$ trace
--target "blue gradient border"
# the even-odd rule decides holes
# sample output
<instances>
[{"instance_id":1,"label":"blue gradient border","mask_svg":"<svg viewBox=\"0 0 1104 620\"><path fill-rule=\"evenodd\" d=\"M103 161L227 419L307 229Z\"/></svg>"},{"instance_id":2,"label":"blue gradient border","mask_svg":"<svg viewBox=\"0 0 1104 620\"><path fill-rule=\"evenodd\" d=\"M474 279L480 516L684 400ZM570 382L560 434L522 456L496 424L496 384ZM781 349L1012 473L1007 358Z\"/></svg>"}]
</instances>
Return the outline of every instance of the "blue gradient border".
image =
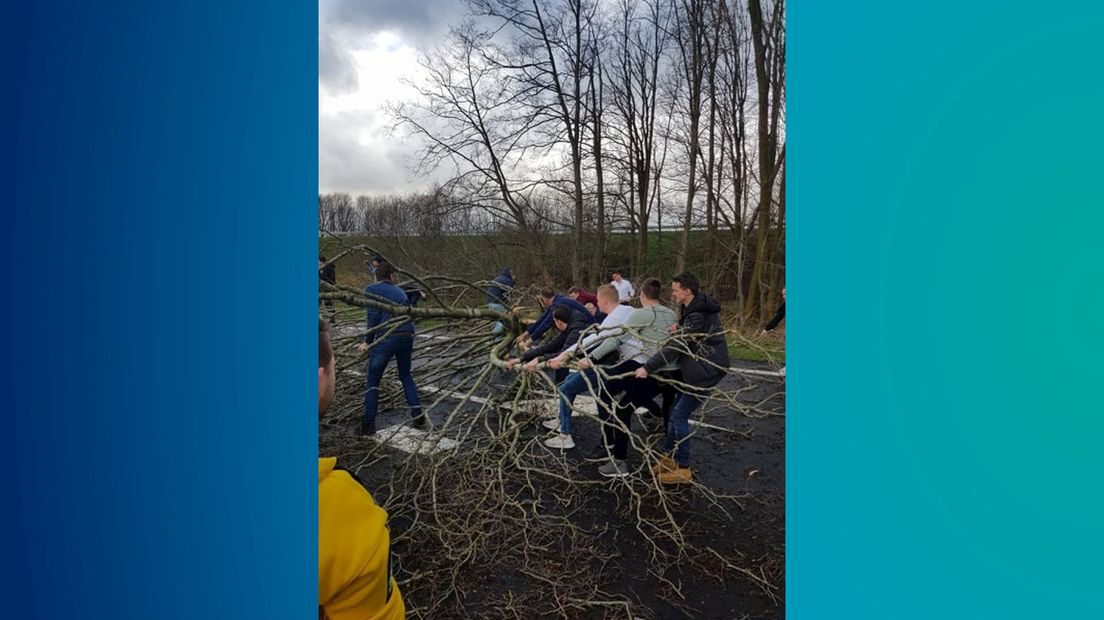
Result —
<instances>
[{"instance_id":1,"label":"blue gradient border","mask_svg":"<svg viewBox=\"0 0 1104 620\"><path fill-rule=\"evenodd\" d=\"M61 618L304 618L316 613L316 428L314 352L317 159L317 4L313 2L43 2L8 5L0 32L5 81L0 103L5 123L2 243L5 299L2 319L5 360L2 389L4 497L0 528L5 569L0 618Z\"/></svg>"},{"instance_id":2,"label":"blue gradient border","mask_svg":"<svg viewBox=\"0 0 1104 620\"><path fill-rule=\"evenodd\" d=\"M1097 387L1104 312L1100 167L1104 102L1099 39L1104 26L1100 4L1079 2L1050 6L1022 2L852 3L791 3L789 7L788 94L789 170L788 284L787 615L791 618L1104 618L1100 558L1104 550L1101 438L1104 427Z\"/></svg>"}]
</instances>

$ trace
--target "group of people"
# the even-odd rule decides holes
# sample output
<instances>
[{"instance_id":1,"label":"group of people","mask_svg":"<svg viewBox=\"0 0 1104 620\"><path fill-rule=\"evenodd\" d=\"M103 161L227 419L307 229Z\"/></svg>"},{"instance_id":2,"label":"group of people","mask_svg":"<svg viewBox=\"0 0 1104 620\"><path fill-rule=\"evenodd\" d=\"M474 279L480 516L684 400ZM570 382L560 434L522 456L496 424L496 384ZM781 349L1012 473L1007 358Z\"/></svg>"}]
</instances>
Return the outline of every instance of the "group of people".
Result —
<instances>
[{"instance_id":1,"label":"group of people","mask_svg":"<svg viewBox=\"0 0 1104 620\"><path fill-rule=\"evenodd\" d=\"M551 372L557 390L558 412L541 424L554 434L543 442L552 449L569 450L576 447L571 418L576 397L589 392L597 398L605 461L597 471L607 477L629 476L628 443L635 414L663 417L665 434L660 457L651 467L661 485L692 483L689 420L730 367L727 339L721 321L719 303L702 291L697 276L686 272L673 277L668 288L677 313L662 303L663 285L655 278L642 281L638 292L619 270L593 293L574 286L564 295L547 286L538 292L543 314L511 343L517 352L506 359L506 368L540 373L542 362ZM393 576L387 513L375 503L370 493L348 472L337 468L335 458L319 458L319 617L334 620L368 617L389 619L405 617L403 600ZM380 380L391 359L395 361L414 427L424 426L425 421L411 369L415 327L411 318L369 306L366 315L366 331L359 351L369 351L362 434L375 434ZM414 306L418 298L394 283L395 268L377 254L370 267L376 281L365 288L365 296L397 306ZM335 366L327 322L319 316L319 416L324 416L334 395ZM505 268L485 291L488 307L505 314L509 307L509 295L516 285L511 268ZM331 264L319 256L320 278L332 285L337 281ZM785 316L785 292L783 288L783 305L762 332L772 331ZM499 321L491 329L500 335L506 327ZM332 303L326 305L333 323Z\"/></svg>"},{"instance_id":2,"label":"group of people","mask_svg":"<svg viewBox=\"0 0 1104 620\"><path fill-rule=\"evenodd\" d=\"M637 289L619 270L612 272L610 281L592 293L575 285L564 295L546 286L538 294L543 314L517 337L504 364L509 371L519 367L530 373L547 367L557 388L558 412L542 424L554 434L543 441L546 447L568 451L576 446L571 417L575 398L588 392L596 397L607 463L597 469L602 476L615 477L629 475L627 447L635 412L663 419L664 453L654 469L664 485L692 482L688 420L725 374L731 361L718 303L701 289L699 279L692 273L678 274L670 282L670 293L678 314L663 304L661 282L649 278ZM415 330L412 319L370 306L366 313L366 330L359 350L368 354L361 435L376 434L380 381L393 358L414 428L423 428L426 422L411 369ZM418 300L394 282L395 268L377 254L369 265L376 281L365 288L365 296L399 306L413 306ZM513 270L506 266L485 289L487 307L504 314L509 312L511 292L516 288ZM332 284L334 275L320 255L320 276ZM784 304L763 332L772 330L784 318ZM506 327L500 320L493 325L492 332L500 335Z\"/></svg>"},{"instance_id":3,"label":"group of people","mask_svg":"<svg viewBox=\"0 0 1104 620\"><path fill-rule=\"evenodd\" d=\"M638 308L630 305L637 291L621 272L614 272L611 282L598 288L593 294L579 287L572 287L566 296L546 287L538 295L545 312L514 341L518 354L505 361L508 369L519 367L534 373L544 362L557 386L558 413L542 425L555 433L543 443L553 449L568 450L576 447L572 424L573 405L576 397L588 392L596 397L603 436L602 452L609 458L597 471L605 477L629 476L627 447L634 411L663 415L665 434L663 455L653 469L662 484L682 484L692 482L688 421L729 368L729 352L717 302L700 290L699 278L687 272L674 277L670 285L671 296L679 309L678 315L661 303L662 283L650 278L640 285ZM665 406L656 406L655 398L663 395Z\"/></svg>"}]
</instances>

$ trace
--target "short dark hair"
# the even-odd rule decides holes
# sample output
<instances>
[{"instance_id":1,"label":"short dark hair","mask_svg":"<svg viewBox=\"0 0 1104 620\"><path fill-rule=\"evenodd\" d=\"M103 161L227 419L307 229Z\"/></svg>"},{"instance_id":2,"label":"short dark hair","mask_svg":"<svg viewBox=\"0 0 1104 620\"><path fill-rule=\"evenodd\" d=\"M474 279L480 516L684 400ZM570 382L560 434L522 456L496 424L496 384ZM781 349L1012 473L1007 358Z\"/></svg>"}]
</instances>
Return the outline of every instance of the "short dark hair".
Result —
<instances>
[{"instance_id":1,"label":"short dark hair","mask_svg":"<svg viewBox=\"0 0 1104 620\"><path fill-rule=\"evenodd\" d=\"M319 368L326 368L333 360L334 356L330 341L329 326L325 320L319 317Z\"/></svg>"},{"instance_id":2,"label":"short dark hair","mask_svg":"<svg viewBox=\"0 0 1104 620\"><path fill-rule=\"evenodd\" d=\"M620 269L616 269L611 272L611 275L620 275L624 276L624 272Z\"/></svg>"},{"instance_id":3,"label":"short dark hair","mask_svg":"<svg viewBox=\"0 0 1104 620\"><path fill-rule=\"evenodd\" d=\"M546 286L540 289L540 296L545 299L553 299L556 293L554 289Z\"/></svg>"},{"instance_id":4,"label":"short dark hair","mask_svg":"<svg viewBox=\"0 0 1104 620\"><path fill-rule=\"evenodd\" d=\"M568 289L568 293L569 295L574 294L582 290L579 286L573 286Z\"/></svg>"},{"instance_id":5,"label":"short dark hair","mask_svg":"<svg viewBox=\"0 0 1104 620\"><path fill-rule=\"evenodd\" d=\"M564 305L557 305L553 311L553 318L560 321L565 323L569 322L571 315L571 309Z\"/></svg>"},{"instance_id":6,"label":"short dark hair","mask_svg":"<svg viewBox=\"0 0 1104 620\"><path fill-rule=\"evenodd\" d=\"M327 260L326 256L320 254L319 257L319 261L322 262L326 262Z\"/></svg>"},{"instance_id":7,"label":"short dark hair","mask_svg":"<svg viewBox=\"0 0 1104 620\"><path fill-rule=\"evenodd\" d=\"M391 276L395 271L394 267L388 262L384 261L377 268L376 272L377 280L380 281L390 280Z\"/></svg>"},{"instance_id":8,"label":"short dark hair","mask_svg":"<svg viewBox=\"0 0 1104 620\"><path fill-rule=\"evenodd\" d=\"M674 277L672 282L678 282L682 288L689 288L694 295L698 295L700 288L700 283L698 278L693 274L685 272Z\"/></svg>"},{"instance_id":9,"label":"short dark hair","mask_svg":"<svg viewBox=\"0 0 1104 620\"><path fill-rule=\"evenodd\" d=\"M649 278L642 283L640 290L641 294L650 299L655 300L660 300L662 286L659 280L654 278Z\"/></svg>"}]
</instances>

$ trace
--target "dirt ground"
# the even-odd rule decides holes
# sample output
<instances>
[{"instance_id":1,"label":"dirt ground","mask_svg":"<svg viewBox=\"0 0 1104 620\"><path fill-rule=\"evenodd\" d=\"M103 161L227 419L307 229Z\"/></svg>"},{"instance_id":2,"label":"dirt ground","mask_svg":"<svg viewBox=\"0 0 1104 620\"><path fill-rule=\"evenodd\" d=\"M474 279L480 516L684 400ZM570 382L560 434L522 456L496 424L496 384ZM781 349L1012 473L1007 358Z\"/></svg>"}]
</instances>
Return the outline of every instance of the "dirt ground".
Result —
<instances>
[{"instance_id":1,"label":"dirt ground","mask_svg":"<svg viewBox=\"0 0 1104 620\"><path fill-rule=\"evenodd\" d=\"M693 426L692 460L696 479L716 493L735 497L728 515L697 492L679 486L665 491L687 542L713 551L667 567L662 576L680 587L681 595L649 571L646 548L627 506L632 505L625 485L597 476L598 463L586 460L601 444L598 421L583 417L573 419L576 448L560 454L547 450L535 440L525 445L534 463L565 468L573 479L599 482L570 493L570 498L540 498L542 510L568 516L577 526L601 533L588 539L605 562L586 567L594 586L621 603L574 613L547 608L533 617L628 618L784 618L785 576L785 383L766 364L738 362L736 366L753 372L733 372L719 386L755 410L747 415L711 400L692 418L707 425ZM405 460L426 457L378 445L379 439L357 437L357 420L349 419L340 424L324 423L320 426L320 455L341 455L338 465L352 468L381 504L389 502L382 490ZM484 612L484 602L508 597L529 598L539 610L542 596L552 596L540 578L476 564L464 574L454 617L501 617L501 612ZM392 537L396 538L397 574L401 586L434 560L417 540L403 540L404 521L392 520ZM338 377L346 397L354 408L363 380L353 372ZM407 413L402 408L382 411L376 423L381 429L407 423ZM559 563L553 554L544 570L568 576L574 573L568 549ZM421 589L411 582L403 591L411 617L417 617ZM427 412L436 426L457 404L445 401ZM630 464L635 476L645 475L640 454L629 452ZM360 455L371 449L382 456L362 465ZM533 425L525 433L534 438L546 436L546 430ZM638 436L657 442L661 435L649 435L636 424ZM493 389L477 391L478 395L493 396ZM435 399L423 396L424 405ZM487 415L508 415L501 410ZM473 415L480 407L469 405ZM462 440L457 450L466 449Z\"/></svg>"}]
</instances>

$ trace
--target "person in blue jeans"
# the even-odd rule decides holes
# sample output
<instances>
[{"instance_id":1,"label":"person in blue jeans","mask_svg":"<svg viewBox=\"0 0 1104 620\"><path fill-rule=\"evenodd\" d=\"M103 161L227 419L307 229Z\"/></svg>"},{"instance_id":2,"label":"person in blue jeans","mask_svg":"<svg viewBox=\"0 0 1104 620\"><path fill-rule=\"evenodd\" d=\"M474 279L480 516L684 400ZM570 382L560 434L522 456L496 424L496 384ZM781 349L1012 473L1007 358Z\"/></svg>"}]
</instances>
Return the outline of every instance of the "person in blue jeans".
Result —
<instances>
[{"instance_id":1,"label":"person in blue jeans","mask_svg":"<svg viewBox=\"0 0 1104 620\"><path fill-rule=\"evenodd\" d=\"M411 362L414 338L414 324L408 318L395 323L393 314L385 310L368 307L366 320L367 330L364 341L358 347L361 352L370 350L366 376L365 406L361 429L361 435L374 435L376 431L375 420L378 413L379 385L387 366L393 357L396 361L398 373L415 427L420 428L425 424L415 383L411 371ZM382 262L376 269L377 282L367 287L365 291L366 297L399 306L409 306L407 294L392 282L394 269L388 262Z\"/></svg>"},{"instance_id":2,"label":"person in blue jeans","mask_svg":"<svg viewBox=\"0 0 1104 620\"><path fill-rule=\"evenodd\" d=\"M689 387L679 394L671 410L664 446L665 453L653 470L662 484L683 484L692 482L692 472L690 467L689 418L701 405L708 394L709 389L717 385L726 374L730 363L726 337L720 318L720 306L711 297L700 291L699 279L692 274L684 273L674 277L671 286L672 297L680 306L678 326L672 326L676 338L655 354L635 373L636 379L646 379L662 367L677 363L684 384Z\"/></svg>"},{"instance_id":3,"label":"person in blue jeans","mask_svg":"<svg viewBox=\"0 0 1104 620\"><path fill-rule=\"evenodd\" d=\"M550 430L559 430L558 434L548 439L543 443L548 447L564 450L574 448L575 444L572 434L571 419L575 397L585 393L599 394L601 387L597 372L591 367L571 374L558 384L559 413L557 419L547 420L542 424ZM548 363L551 368L558 370L575 354L576 350L585 351L614 334L616 329L625 323L632 310L629 306L619 305L617 289L610 285L603 285L597 289L597 298L600 309L607 314L597 331L582 338L578 344L565 348L561 354Z\"/></svg>"}]
</instances>

